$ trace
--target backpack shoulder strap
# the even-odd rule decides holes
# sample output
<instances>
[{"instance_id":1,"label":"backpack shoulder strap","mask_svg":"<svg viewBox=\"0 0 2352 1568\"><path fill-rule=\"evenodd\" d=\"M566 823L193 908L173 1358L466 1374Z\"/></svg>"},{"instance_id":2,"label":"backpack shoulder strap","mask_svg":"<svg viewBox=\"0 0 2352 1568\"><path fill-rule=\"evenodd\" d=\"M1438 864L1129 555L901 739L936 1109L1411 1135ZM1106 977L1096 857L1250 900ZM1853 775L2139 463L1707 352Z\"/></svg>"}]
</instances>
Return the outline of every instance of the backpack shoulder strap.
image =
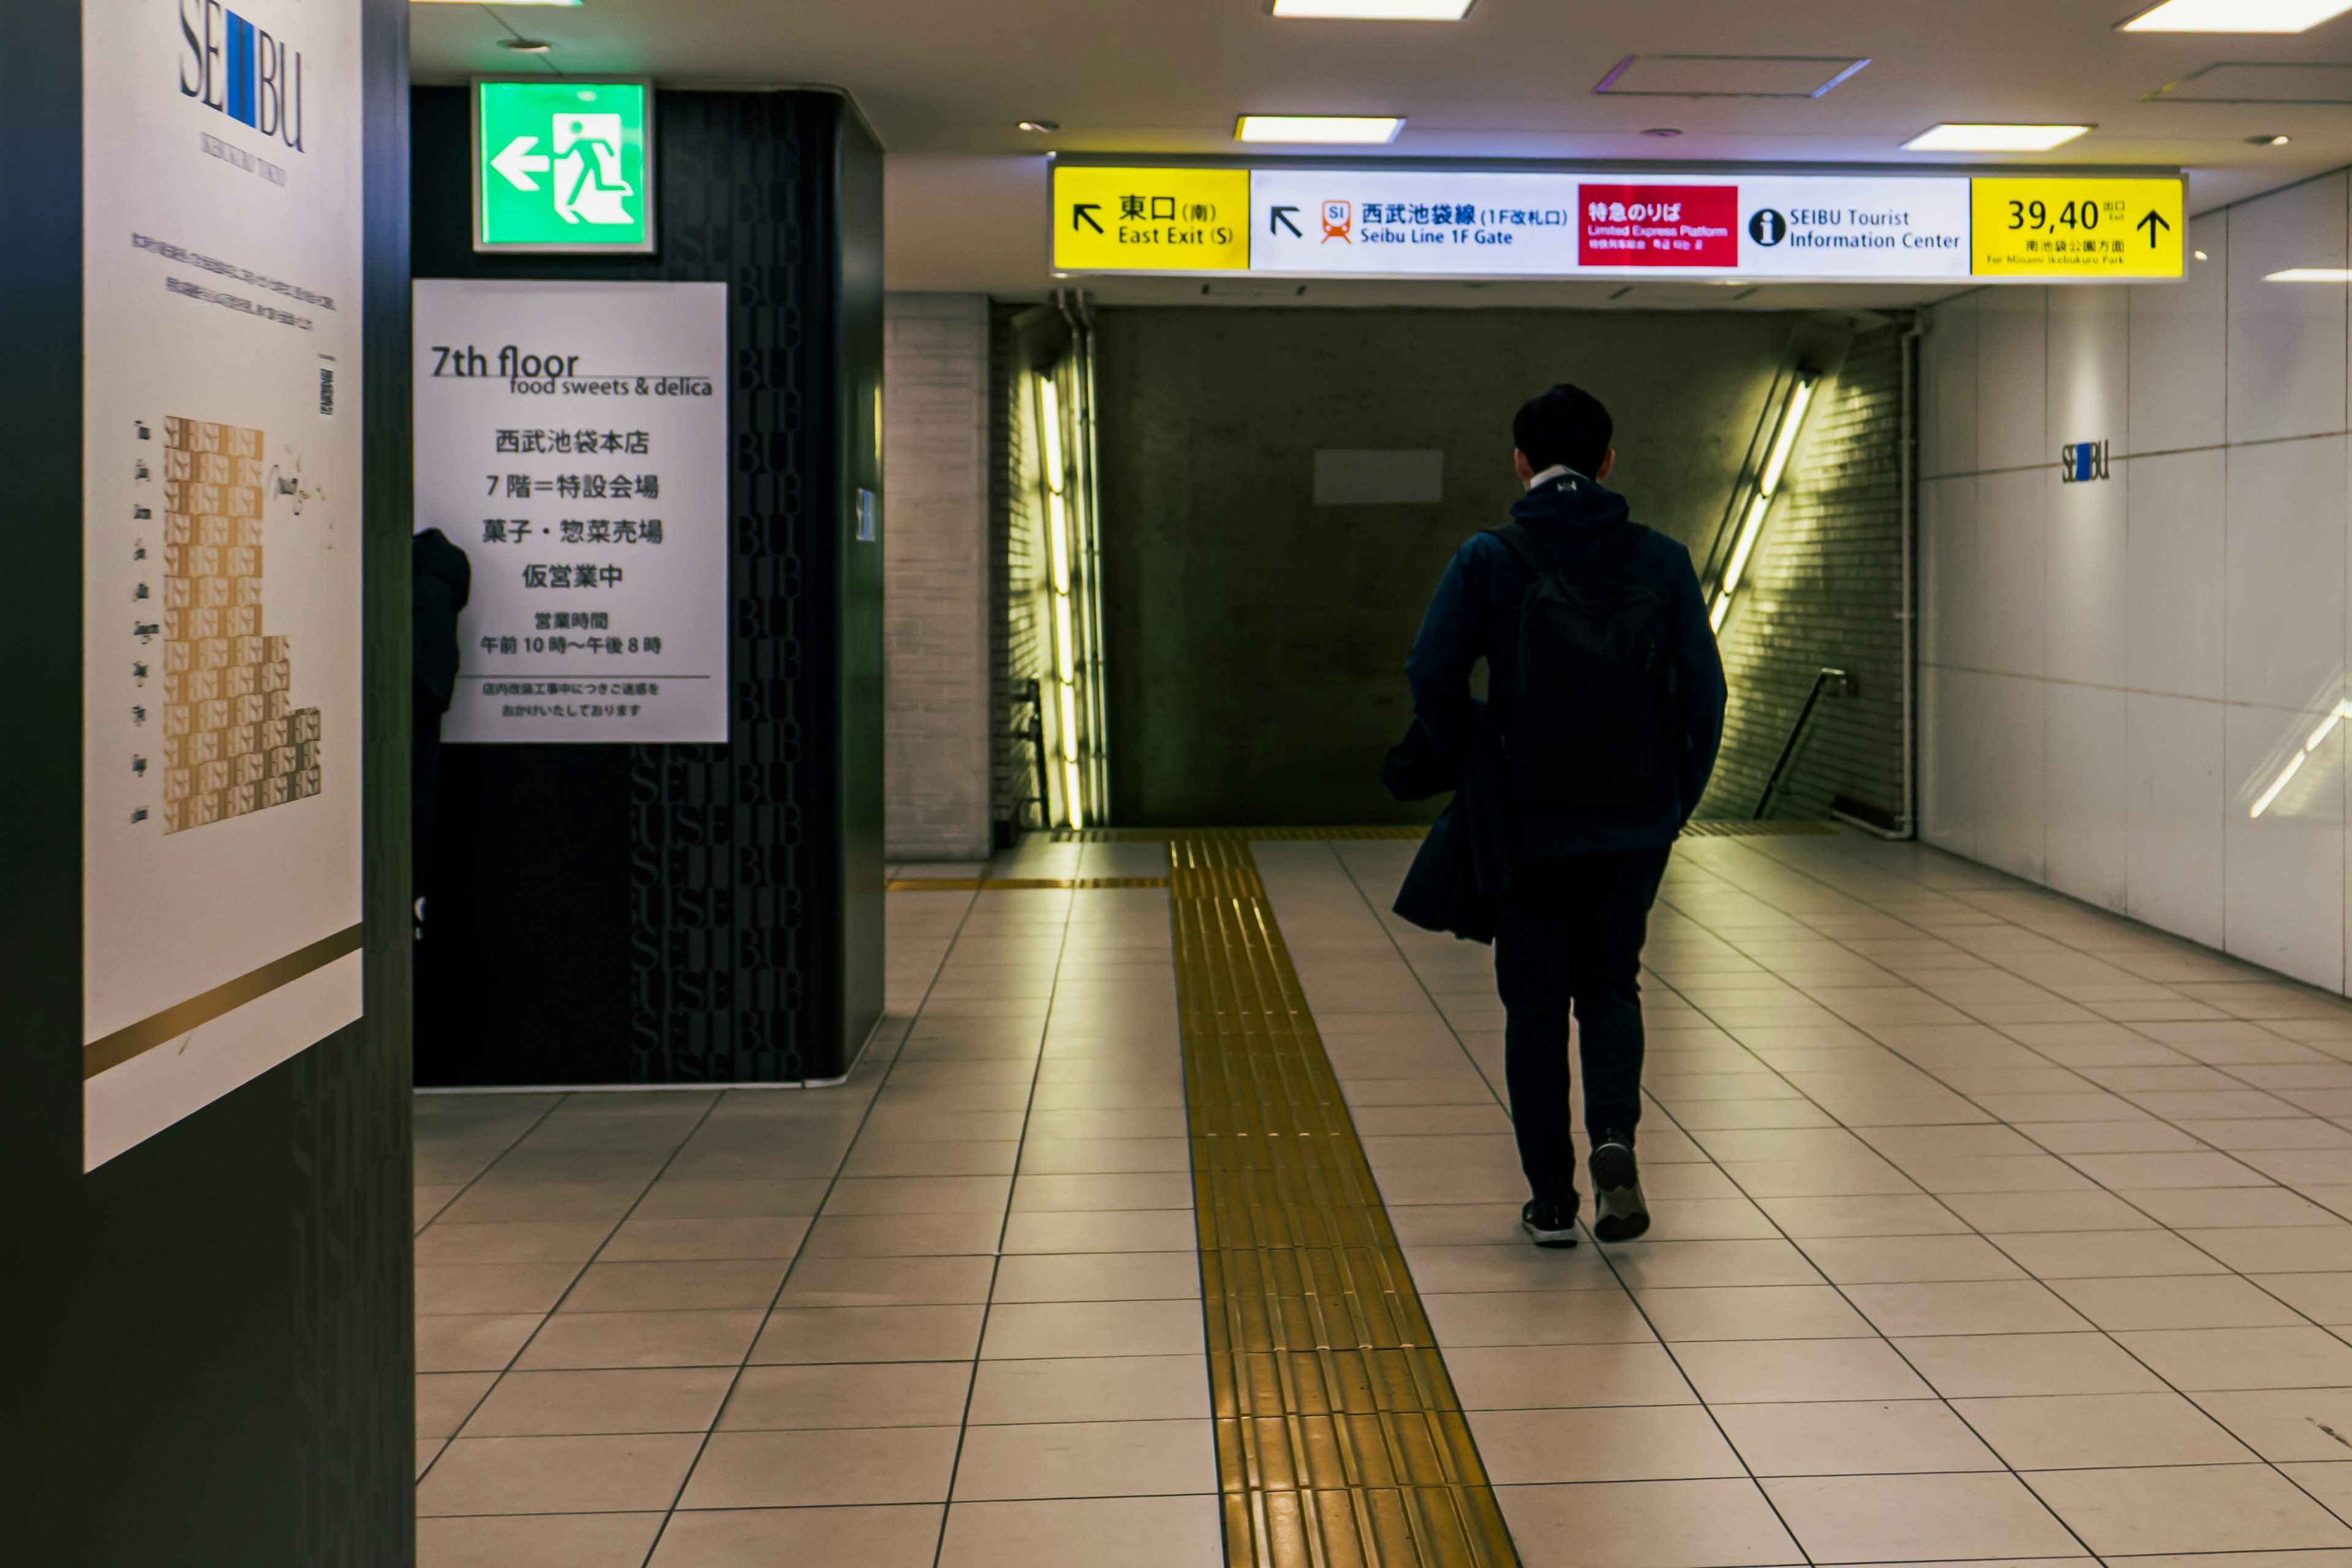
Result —
<instances>
[{"instance_id":1,"label":"backpack shoulder strap","mask_svg":"<svg viewBox=\"0 0 2352 1568\"><path fill-rule=\"evenodd\" d=\"M1533 580L1559 574L1560 567L1546 544L1515 521L1487 531L1505 544Z\"/></svg>"}]
</instances>

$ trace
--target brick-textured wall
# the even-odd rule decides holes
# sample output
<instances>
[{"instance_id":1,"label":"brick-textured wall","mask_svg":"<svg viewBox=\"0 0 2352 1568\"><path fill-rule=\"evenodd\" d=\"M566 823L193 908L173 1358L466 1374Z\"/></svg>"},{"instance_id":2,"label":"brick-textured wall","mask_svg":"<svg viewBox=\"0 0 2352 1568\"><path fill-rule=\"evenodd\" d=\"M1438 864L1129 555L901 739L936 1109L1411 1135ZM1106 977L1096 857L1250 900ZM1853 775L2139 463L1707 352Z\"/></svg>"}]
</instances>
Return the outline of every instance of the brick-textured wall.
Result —
<instances>
[{"instance_id":1,"label":"brick-textured wall","mask_svg":"<svg viewBox=\"0 0 2352 1568\"><path fill-rule=\"evenodd\" d=\"M1748 818L1819 670L1827 666L1849 671L1860 689L1853 698L1824 697L1768 814L1775 817L1825 818L1833 795L1848 795L1895 815L1902 808L1901 477L1901 331L1890 326L1857 336L1811 424L1791 480L1769 522L1721 643L1731 696L1722 759L1698 816L1719 818Z\"/></svg>"},{"instance_id":2,"label":"brick-textured wall","mask_svg":"<svg viewBox=\"0 0 2352 1568\"><path fill-rule=\"evenodd\" d=\"M1031 418L1014 394L1023 374L1011 322L1026 306L998 304L992 316L990 369L990 524L989 626L991 810L1002 842L1010 845L1013 831L1045 826L1038 803L1045 795L1030 743L1014 731L1016 721L1025 727L1033 714L1024 699L1029 681L1048 676L1051 653L1046 625L1044 522L1037 500L1037 458L1031 450Z\"/></svg>"},{"instance_id":3,"label":"brick-textured wall","mask_svg":"<svg viewBox=\"0 0 2352 1568\"><path fill-rule=\"evenodd\" d=\"M990 314L987 298L977 294L896 293L887 297L884 448L888 510L884 525L887 690L886 725L886 845L893 860L955 860L984 858L990 840L988 531L990 517Z\"/></svg>"}]
</instances>

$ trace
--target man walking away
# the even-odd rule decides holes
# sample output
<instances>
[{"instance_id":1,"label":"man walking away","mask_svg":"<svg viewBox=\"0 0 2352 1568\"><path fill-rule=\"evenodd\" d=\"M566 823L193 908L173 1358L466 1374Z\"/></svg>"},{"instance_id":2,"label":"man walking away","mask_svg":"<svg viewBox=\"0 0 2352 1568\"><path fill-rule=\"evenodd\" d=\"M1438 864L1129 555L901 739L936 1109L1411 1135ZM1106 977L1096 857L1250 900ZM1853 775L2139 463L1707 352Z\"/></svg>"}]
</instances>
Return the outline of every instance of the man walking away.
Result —
<instances>
[{"instance_id":1,"label":"man walking away","mask_svg":"<svg viewBox=\"0 0 2352 1568\"><path fill-rule=\"evenodd\" d=\"M1514 419L1515 467L1527 489L1507 526L1472 537L1446 567L1407 663L1416 715L1443 749L1466 753L1475 726L1493 724L1506 761L1511 879L1496 899L1496 971L1507 1013L1506 1068L1517 1147L1531 1194L1521 1224L1538 1246L1573 1247L1579 1206L1569 1114L1568 1037L1571 1006L1577 1024L1595 1200L1592 1232L1601 1241L1631 1240L1649 1228L1633 1150L1644 1047L1638 980L1647 919L1675 841L1703 794L1719 747L1726 696L1722 667L1687 550L1672 539L1630 521L1627 501L1603 486L1614 468L1612 418L1590 394L1562 384L1523 405ZM1468 678L1481 657L1488 664L1488 702L1473 701Z\"/></svg>"}]
</instances>

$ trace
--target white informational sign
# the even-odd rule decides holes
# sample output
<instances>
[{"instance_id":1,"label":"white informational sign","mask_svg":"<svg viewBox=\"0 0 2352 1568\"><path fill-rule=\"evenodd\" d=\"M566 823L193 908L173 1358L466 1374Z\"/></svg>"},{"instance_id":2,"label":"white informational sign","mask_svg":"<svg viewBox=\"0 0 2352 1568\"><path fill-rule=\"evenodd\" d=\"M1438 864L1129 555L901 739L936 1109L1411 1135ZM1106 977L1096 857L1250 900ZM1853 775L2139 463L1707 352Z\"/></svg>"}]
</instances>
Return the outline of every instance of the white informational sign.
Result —
<instances>
[{"instance_id":1,"label":"white informational sign","mask_svg":"<svg viewBox=\"0 0 2352 1568\"><path fill-rule=\"evenodd\" d=\"M415 527L440 529L471 561L471 597L459 620L460 671L441 733L445 742L723 742L730 737L726 285L714 283L419 280L415 283Z\"/></svg>"},{"instance_id":2,"label":"white informational sign","mask_svg":"<svg viewBox=\"0 0 2352 1568\"><path fill-rule=\"evenodd\" d=\"M84 258L84 1168L99 1165L353 1021L362 1012L362 7L352 0L83 0Z\"/></svg>"},{"instance_id":3,"label":"white informational sign","mask_svg":"<svg viewBox=\"0 0 2352 1568\"><path fill-rule=\"evenodd\" d=\"M1890 280L1965 279L1969 272L1970 186L1969 179L1779 175L1648 178L1610 174L1396 171L1365 167L1342 170L1252 171L1250 272L1299 275L1433 276L1448 278L1617 276L1701 280L1733 278Z\"/></svg>"}]
</instances>

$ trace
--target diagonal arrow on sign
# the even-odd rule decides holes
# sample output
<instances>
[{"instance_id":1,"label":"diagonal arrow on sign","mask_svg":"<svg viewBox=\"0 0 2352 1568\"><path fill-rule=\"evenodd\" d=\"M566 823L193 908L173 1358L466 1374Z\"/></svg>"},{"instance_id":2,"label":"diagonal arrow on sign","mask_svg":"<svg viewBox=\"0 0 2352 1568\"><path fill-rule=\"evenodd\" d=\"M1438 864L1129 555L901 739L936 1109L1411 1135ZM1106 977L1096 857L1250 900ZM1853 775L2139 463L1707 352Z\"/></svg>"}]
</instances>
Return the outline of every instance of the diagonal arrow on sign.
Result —
<instances>
[{"instance_id":1,"label":"diagonal arrow on sign","mask_svg":"<svg viewBox=\"0 0 2352 1568\"><path fill-rule=\"evenodd\" d=\"M1299 210L1296 205L1276 205L1270 209L1269 235L1275 233L1275 225L1278 223L1295 237L1303 237L1302 232L1288 215L1294 214Z\"/></svg>"},{"instance_id":2,"label":"diagonal arrow on sign","mask_svg":"<svg viewBox=\"0 0 2352 1568\"><path fill-rule=\"evenodd\" d=\"M1098 234L1104 233L1102 226L1093 215L1099 208L1100 203L1077 203L1073 207L1073 230L1076 231L1081 221Z\"/></svg>"},{"instance_id":3,"label":"diagonal arrow on sign","mask_svg":"<svg viewBox=\"0 0 2352 1568\"><path fill-rule=\"evenodd\" d=\"M517 137L489 161L489 165L520 190L532 193L541 188L530 175L548 172L551 165L550 156L543 154L533 154L531 149L537 144L539 137L526 135Z\"/></svg>"},{"instance_id":4,"label":"diagonal arrow on sign","mask_svg":"<svg viewBox=\"0 0 2352 1568\"><path fill-rule=\"evenodd\" d=\"M2154 247L2158 242L2158 230L2168 230L2173 226L2158 212L2151 209L2134 227L2147 229L2149 247Z\"/></svg>"}]
</instances>

